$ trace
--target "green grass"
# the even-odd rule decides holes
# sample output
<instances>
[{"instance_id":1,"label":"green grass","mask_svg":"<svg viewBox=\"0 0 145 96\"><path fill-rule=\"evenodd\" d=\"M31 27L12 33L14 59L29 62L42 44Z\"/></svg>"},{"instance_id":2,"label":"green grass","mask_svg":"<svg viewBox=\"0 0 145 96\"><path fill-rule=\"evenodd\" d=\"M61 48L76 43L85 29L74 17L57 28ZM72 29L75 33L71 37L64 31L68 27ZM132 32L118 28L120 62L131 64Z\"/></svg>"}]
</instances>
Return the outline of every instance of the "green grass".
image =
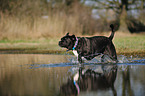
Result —
<instances>
[{"instance_id":1,"label":"green grass","mask_svg":"<svg viewBox=\"0 0 145 96\"><path fill-rule=\"evenodd\" d=\"M0 43L38 43L40 41L28 40L0 40Z\"/></svg>"},{"instance_id":2,"label":"green grass","mask_svg":"<svg viewBox=\"0 0 145 96\"><path fill-rule=\"evenodd\" d=\"M57 45L59 40L57 39L52 38L48 38L48 39L32 40L0 40L0 51L3 50L9 50L9 49L13 50L26 49L24 50L30 49L45 50L59 50L60 47Z\"/></svg>"},{"instance_id":3,"label":"green grass","mask_svg":"<svg viewBox=\"0 0 145 96\"><path fill-rule=\"evenodd\" d=\"M118 50L118 52L131 52L136 51L134 52L141 51L145 51L145 36L133 36L129 37L125 37L115 38L113 41L115 45L115 46Z\"/></svg>"},{"instance_id":4,"label":"green grass","mask_svg":"<svg viewBox=\"0 0 145 96\"><path fill-rule=\"evenodd\" d=\"M0 43L0 51L7 50L12 50L10 51L16 50L25 50L24 53L53 53L53 52L56 53L62 53L60 52L64 53L66 50L62 48L61 49L58 45L58 42L60 38L55 39L53 38L47 38L49 39L33 40L16 40L12 41L8 40L1 40ZM145 36L143 35L131 35L129 36L115 36L115 38L113 40L117 53L118 54L125 54L136 55L140 54L144 56L145 52ZM71 53L70 51L69 53ZM22 51L21 52L23 53Z\"/></svg>"}]
</instances>

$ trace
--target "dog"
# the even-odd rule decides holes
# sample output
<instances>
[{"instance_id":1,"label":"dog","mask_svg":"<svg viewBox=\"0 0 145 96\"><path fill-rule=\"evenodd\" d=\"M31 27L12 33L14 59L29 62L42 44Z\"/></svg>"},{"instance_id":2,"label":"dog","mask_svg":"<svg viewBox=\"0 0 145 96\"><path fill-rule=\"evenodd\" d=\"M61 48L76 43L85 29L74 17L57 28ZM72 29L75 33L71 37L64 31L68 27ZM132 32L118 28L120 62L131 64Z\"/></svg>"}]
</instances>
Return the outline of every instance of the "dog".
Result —
<instances>
[{"instance_id":1,"label":"dog","mask_svg":"<svg viewBox=\"0 0 145 96\"><path fill-rule=\"evenodd\" d=\"M114 85L117 75L117 71L118 69L117 65L113 65L109 66L100 66L95 68L97 69L93 69L95 70L88 68L90 69L84 69L80 67L78 71L73 77L74 78L69 78L68 81L60 86L60 96L76 96L80 94L82 93L80 92L85 92L85 91L89 92L93 91L97 92L98 91L106 91L111 89L111 90L114 95L115 96L117 96L117 93L115 88Z\"/></svg>"},{"instance_id":2,"label":"dog","mask_svg":"<svg viewBox=\"0 0 145 96\"><path fill-rule=\"evenodd\" d=\"M104 60L104 55L108 55L116 64L118 62L116 52L115 47L112 41L112 40L114 36L115 31L114 30L114 25L112 24L111 23L110 27L112 31L111 35L108 37L102 36L86 37L77 37L74 35L69 35L69 33L67 33L63 38L62 36L61 40L58 45L61 47L67 48L69 50L67 51L72 50L73 50L73 52L78 58L79 63L82 63L82 57L83 57L88 60L91 60L96 56L103 54L101 58L102 63Z\"/></svg>"}]
</instances>

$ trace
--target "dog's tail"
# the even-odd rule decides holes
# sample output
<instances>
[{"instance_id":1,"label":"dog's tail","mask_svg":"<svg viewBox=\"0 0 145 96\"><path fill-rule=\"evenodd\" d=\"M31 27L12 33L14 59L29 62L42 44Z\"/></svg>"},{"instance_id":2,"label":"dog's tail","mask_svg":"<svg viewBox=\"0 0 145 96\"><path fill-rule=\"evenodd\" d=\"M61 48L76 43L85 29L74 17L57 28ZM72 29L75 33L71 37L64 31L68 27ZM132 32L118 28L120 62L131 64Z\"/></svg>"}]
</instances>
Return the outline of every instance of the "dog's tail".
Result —
<instances>
[{"instance_id":1,"label":"dog's tail","mask_svg":"<svg viewBox=\"0 0 145 96\"><path fill-rule=\"evenodd\" d=\"M114 25L112 24L111 23L110 27L112 31L111 35L109 37L110 40L112 40L114 36L115 31L114 30Z\"/></svg>"}]
</instances>

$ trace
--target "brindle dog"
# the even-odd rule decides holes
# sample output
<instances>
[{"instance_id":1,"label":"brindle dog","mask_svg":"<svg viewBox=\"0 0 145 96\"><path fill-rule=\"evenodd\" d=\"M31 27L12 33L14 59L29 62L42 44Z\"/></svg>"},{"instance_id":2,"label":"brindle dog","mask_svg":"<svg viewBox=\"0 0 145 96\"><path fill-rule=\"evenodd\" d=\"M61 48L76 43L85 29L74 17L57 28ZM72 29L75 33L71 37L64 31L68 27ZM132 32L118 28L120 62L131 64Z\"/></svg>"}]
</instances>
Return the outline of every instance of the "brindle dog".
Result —
<instances>
[{"instance_id":1,"label":"brindle dog","mask_svg":"<svg viewBox=\"0 0 145 96\"><path fill-rule=\"evenodd\" d=\"M110 26L112 30L112 32L110 36L108 37L102 36L86 37L77 37L74 35L69 35L69 33L68 33L63 37L62 37L60 42L59 40L59 46L62 47L67 48L69 50L73 50L74 54L78 56L78 59L79 63L82 63L82 57L87 58L85 59L89 60L93 59L96 56L103 54L103 56L100 58L103 60L101 60L103 63L104 55L107 55L113 60L113 61L118 62L115 48L113 43L112 40L114 36L115 31L114 30L114 26L112 23Z\"/></svg>"}]
</instances>

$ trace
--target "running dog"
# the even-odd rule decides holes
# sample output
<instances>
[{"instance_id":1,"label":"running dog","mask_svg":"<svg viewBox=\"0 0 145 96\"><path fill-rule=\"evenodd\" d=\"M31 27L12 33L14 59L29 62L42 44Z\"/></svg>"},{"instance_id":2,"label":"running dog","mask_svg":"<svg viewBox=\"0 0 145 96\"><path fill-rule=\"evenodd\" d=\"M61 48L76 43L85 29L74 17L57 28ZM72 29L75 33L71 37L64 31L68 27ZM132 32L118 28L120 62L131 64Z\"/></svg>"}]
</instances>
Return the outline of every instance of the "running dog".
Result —
<instances>
[{"instance_id":1,"label":"running dog","mask_svg":"<svg viewBox=\"0 0 145 96\"><path fill-rule=\"evenodd\" d=\"M79 63L82 63L82 57L87 58L85 59L89 60L93 59L96 56L103 54L101 58L102 63L104 59L104 55L108 55L113 61L118 62L115 48L113 43L112 40L114 36L115 31L114 30L114 26L112 23L110 26L112 31L111 35L108 37L102 36L86 37L77 37L74 35L69 35L69 33L68 33L63 37L62 37L60 42L59 40L59 46L62 47L67 48L69 50L73 50L73 52L78 58Z\"/></svg>"}]
</instances>

